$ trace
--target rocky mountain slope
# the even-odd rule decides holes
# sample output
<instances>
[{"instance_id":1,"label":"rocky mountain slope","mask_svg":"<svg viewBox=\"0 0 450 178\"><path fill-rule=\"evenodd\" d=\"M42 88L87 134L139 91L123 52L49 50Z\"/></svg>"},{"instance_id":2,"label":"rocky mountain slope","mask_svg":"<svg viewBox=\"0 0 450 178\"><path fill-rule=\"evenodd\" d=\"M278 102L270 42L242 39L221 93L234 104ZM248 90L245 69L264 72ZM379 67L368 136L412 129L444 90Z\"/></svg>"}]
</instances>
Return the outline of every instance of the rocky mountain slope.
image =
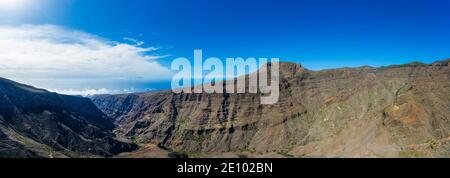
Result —
<instances>
[{"instance_id":1,"label":"rocky mountain slope","mask_svg":"<svg viewBox=\"0 0 450 178\"><path fill-rule=\"evenodd\" d=\"M450 76L449 59L428 65L419 63L377 68L368 67L352 68L318 71L310 71L297 64L280 63L280 101L272 105L259 105L260 94L176 94L169 92L95 96L92 101L106 114L116 119L118 126L114 132L119 136L130 139L151 151L156 149L150 145L156 145L168 151L179 152L192 157L207 157L211 156L228 157L240 156L255 157L370 157L450 157ZM144 148L134 153L145 155ZM127 157L134 157L131 152Z\"/></svg>"},{"instance_id":2,"label":"rocky mountain slope","mask_svg":"<svg viewBox=\"0 0 450 178\"><path fill-rule=\"evenodd\" d=\"M112 130L115 127L111 120L96 107L89 99L73 96L69 96L61 95L21 84L5 79L0 78L0 157L79 157L104 156L109 157L121 152L134 150L136 145L119 141L115 139Z\"/></svg>"}]
</instances>

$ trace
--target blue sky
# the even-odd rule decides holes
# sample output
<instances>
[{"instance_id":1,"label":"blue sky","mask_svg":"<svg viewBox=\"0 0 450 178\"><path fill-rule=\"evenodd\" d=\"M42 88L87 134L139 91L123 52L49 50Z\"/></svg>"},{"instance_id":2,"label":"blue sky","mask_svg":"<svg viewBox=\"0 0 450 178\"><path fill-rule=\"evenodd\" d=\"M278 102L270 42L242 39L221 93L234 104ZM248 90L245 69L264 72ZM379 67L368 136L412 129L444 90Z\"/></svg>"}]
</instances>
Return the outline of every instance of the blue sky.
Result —
<instances>
[{"instance_id":1,"label":"blue sky","mask_svg":"<svg viewBox=\"0 0 450 178\"><path fill-rule=\"evenodd\" d=\"M161 56L156 61L164 67L170 67L171 60L177 57L187 57L192 58L194 49L202 49L205 57L277 57L284 61L290 61L300 63L307 68L315 70L340 67L351 67L365 65L379 66L419 61L428 63L450 57L450 17L448 13L450 1L442 0L226 0L109 0L40 0L41 5L35 3L26 14L9 14L7 19L0 17L2 25L13 25L29 24L38 25L49 24L80 31L106 39L126 43L134 43L127 38L146 43L142 47L154 47L158 49L145 52L152 56ZM164 88L165 84L154 85L144 82L146 88ZM145 88L140 85L136 88Z\"/></svg>"}]
</instances>

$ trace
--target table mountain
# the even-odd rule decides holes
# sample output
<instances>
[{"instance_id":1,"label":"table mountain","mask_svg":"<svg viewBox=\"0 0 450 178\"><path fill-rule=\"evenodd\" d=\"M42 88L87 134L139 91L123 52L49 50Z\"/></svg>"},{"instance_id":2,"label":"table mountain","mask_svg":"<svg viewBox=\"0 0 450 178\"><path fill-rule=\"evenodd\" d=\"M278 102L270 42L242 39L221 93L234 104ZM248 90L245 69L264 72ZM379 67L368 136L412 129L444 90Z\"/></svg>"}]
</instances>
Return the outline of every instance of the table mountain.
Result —
<instances>
[{"instance_id":1,"label":"table mountain","mask_svg":"<svg viewBox=\"0 0 450 178\"><path fill-rule=\"evenodd\" d=\"M431 64L414 63L378 68L370 67L348 68L318 71L312 71L293 63L280 63L280 98L278 103L271 105L260 105L260 94L176 94L169 91L150 93L111 95L101 95L93 98L94 103L105 113L114 118L118 126L114 132L119 136L130 139L142 145L157 145L165 150L182 153L192 157L232 157L236 156L255 157L379 157L450 157L450 76L449 59ZM140 150L139 155L146 150Z\"/></svg>"}]
</instances>

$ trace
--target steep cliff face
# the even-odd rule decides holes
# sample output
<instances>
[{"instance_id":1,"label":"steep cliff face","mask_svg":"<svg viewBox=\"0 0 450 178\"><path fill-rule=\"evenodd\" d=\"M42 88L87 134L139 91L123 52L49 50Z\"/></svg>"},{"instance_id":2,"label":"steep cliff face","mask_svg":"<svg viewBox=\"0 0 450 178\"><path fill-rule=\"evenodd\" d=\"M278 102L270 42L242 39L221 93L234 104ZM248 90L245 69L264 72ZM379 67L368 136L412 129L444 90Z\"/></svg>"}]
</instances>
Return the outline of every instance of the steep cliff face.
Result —
<instances>
[{"instance_id":1,"label":"steep cliff face","mask_svg":"<svg viewBox=\"0 0 450 178\"><path fill-rule=\"evenodd\" d=\"M415 157L450 156L450 69L447 60L428 65L413 63L404 65L378 68L365 67L318 71L310 71L297 64L287 63L280 63L280 98L278 103L271 105L260 105L260 94L175 94L169 91L126 95L95 96L94 101L99 108L118 120L118 128L114 131L117 135L128 138L143 145L154 144L172 151L182 152L192 156L234 155L263 156L361 157Z\"/></svg>"},{"instance_id":2,"label":"steep cliff face","mask_svg":"<svg viewBox=\"0 0 450 178\"><path fill-rule=\"evenodd\" d=\"M61 95L21 84L8 80L0 78L0 157L72 157L95 156L112 156L121 152L133 150L136 146L115 140L111 131L114 127L112 121L95 106L89 99L78 97Z\"/></svg>"}]
</instances>

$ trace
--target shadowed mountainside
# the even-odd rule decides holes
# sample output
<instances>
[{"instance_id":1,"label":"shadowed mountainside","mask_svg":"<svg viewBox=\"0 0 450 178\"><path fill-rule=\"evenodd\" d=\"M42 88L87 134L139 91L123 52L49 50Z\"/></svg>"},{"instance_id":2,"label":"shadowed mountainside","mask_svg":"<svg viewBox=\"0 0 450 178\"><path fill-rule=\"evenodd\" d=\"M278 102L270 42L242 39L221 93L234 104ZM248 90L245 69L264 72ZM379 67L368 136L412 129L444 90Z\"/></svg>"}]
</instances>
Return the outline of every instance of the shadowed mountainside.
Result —
<instances>
[{"instance_id":1,"label":"shadowed mountainside","mask_svg":"<svg viewBox=\"0 0 450 178\"><path fill-rule=\"evenodd\" d=\"M0 78L0 157L79 157L102 156L109 157L124 151L131 151L137 147L134 145L116 140L112 132L114 125L110 119L104 114L87 98L61 95L14 82L9 80Z\"/></svg>"},{"instance_id":2,"label":"shadowed mountainside","mask_svg":"<svg viewBox=\"0 0 450 178\"><path fill-rule=\"evenodd\" d=\"M154 93L111 95L101 95L93 98L94 103L105 113L115 119L118 124L115 133L119 136L130 139L151 151L156 149L150 145L157 145L165 150L184 153L192 157L233 157L238 156L261 157L394 157L450 157L450 75L449 60L435 62L430 65L418 63L376 68L371 67L349 68L319 71L311 71L292 63L280 63L280 98L278 103L271 105L260 105L260 94L175 94L169 91ZM136 155L146 155L145 149L141 149ZM136 157L132 152L124 157Z\"/></svg>"}]
</instances>

